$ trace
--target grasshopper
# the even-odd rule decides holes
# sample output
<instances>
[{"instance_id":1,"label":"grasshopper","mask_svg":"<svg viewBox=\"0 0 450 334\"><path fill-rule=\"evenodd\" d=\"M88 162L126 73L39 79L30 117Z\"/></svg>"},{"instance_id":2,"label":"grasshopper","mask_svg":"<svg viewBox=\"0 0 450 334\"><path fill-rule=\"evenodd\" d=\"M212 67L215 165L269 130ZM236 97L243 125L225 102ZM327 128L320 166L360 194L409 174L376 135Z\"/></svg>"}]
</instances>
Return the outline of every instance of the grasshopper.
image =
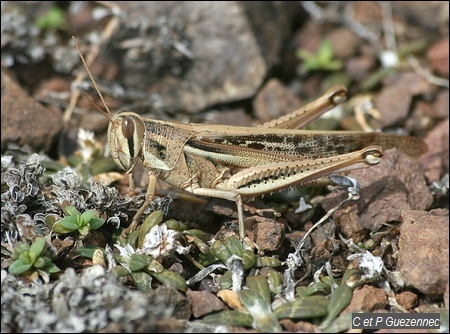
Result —
<instances>
[{"instance_id":1,"label":"grasshopper","mask_svg":"<svg viewBox=\"0 0 450 334\"><path fill-rule=\"evenodd\" d=\"M110 149L110 154L115 163L130 176L130 191L134 188L133 171L137 163L142 163L148 172L149 179L145 202L135 215L131 224L123 233L123 236L135 229L141 216L154 198L158 178L175 187L196 195L226 199L237 203L240 239L245 238L243 206L242 198L250 198L274 192L288 187L300 185L308 186L318 182L326 181L331 174L341 173L356 169L374 166L380 162L384 149L396 147L413 156L421 155L426 149L425 143L417 138L384 133L375 133L344 131L322 131L298 130L319 117L327 111L344 102L347 96L347 89L342 85L336 85L316 100L287 115L257 127L245 127L220 125L186 124L145 118L134 112L122 111L115 115L111 113L87 66L79 47L76 45L81 59L106 109L103 113L109 120L107 137Z\"/></svg>"}]
</instances>

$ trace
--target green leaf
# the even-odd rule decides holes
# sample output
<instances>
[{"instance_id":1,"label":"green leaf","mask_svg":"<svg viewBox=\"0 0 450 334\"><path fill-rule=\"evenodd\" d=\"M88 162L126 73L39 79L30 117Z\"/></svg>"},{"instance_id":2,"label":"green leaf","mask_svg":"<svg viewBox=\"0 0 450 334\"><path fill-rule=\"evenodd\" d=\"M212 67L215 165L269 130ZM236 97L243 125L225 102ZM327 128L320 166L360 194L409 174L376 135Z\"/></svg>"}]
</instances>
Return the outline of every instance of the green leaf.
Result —
<instances>
[{"instance_id":1,"label":"green leaf","mask_svg":"<svg viewBox=\"0 0 450 334\"><path fill-rule=\"evenodd\" d=\"M62 221L59 221L52 226L52 231L59 234L65 234L73 232L75 230L70 230L64 227L63 226L61 222Z\"/></svg>"},{"instance_id":2,"label":"green leaf","mask_svg":"<svg viewBox=\"0 0 450 334\"><path fill-rule=\"evenodd\" d=\"M298 300L291 302L286 303L277 308L274 313L278 319L287 318L294 319L307 319L311 318L322 317L328 314L327 306L329 302L324 296L310 296L302 300Z\"/></svg>"},{"instance_id":3,"label":"green leaf","mask_svg":"<svg viewBox=\"0 0 450 334\"><path fill-rule=\"evenodd\" d=\"M227 270L222 276L220 280L219 286L221 290L229 289L233 286L232 277L232 272L231 270Z\"/></svg>"},{"instance_id":4,"label":"green leaf","mask_svg":"<svg viewBox=\"0 0 450 334\"><path fill-rule=\"evenodd\" d=\"M34 252L38 258L41 254L42 254L46 246L46 242L45 238L41 237L38 237L30 247L30 252Z\"/></svg>"},{"instance_id":5,"label":"green leaf","mask_svg":"<svg viewBox=\"0 0 450 334\"><path fill-rule=\"evenodd\" d=\"M314 295L318 293L322 293L326 295L328 295L331 291L331 285L323 282L316 282L318 283L314 283L308 286L306 290L306 295L311 296L309 295Z\"/></svg>"},{"instance_id":6,"label":"green leaf","mask_svg":"<svg viewBox=\"0 0 450 334\"><path fill-rule=\"evenodd\" d=\"M224 240L225 245L231 254L237 255L238 257L242 258L244 250L243 249L242 243L238 238L234 236L230 236Z\"/></svg>"},{"instance_id":7,"label":"green leaf","mask_svg":"<svg viewBox=\"0 0 450 334\"><path fill-rule=\"evenodd\" d=\"M35 255L33 252L34 258L31 256L29 251L22 253L19 257L19 261L26 265L33 265L33 264L35 260Z\"/></svg>"},{"instance_id":8,"label":"green leaf","mask_svg":"<svg viewBox=\"0 0 450 334\"><path fill-rule=\"evenodd\" d=\"M14 250L14 252L12 256L11 255L11 259L16 260L18 260L21 254L30 250L30 245L24 242L20 242Z\"/></svg>"},{"instance_id":9,"label":"green leaf","mask_svg":"<svg viewBox=\"0 0 450 334\"><path fill-rule=\"evenodd\" d=\"M95 230L101 227L105 222L106 221L102 219L97 217L94 217L90 222L90 228L91 230Z\"/></svg>"},{"instance_id":10,"label":"green leaf","mask_svg":"<svg viewBox=\"0 0 450 334\"><path fill-rule=\"evenodd\" d=\"M265 277L261 275L253 275L255 276L251 276L247 277L246 282L246 283L251 291L252 290L256 292L264 299L267 304L271 304L271 296L270 292L269 285Z\"/></svg>"},{"instance_id":11,"label":"green leaf","mask_svg":"<svg viewBox=\"0 0 450 334\"><path fill-rule=\"evenodd\" d=\"M193 243L195 244L200 251L202 253L206 254L208 253L212 255L210 248L203 240L193 235L191 235L187 237L190 238L191 238ZM189 242L191 242L190 240Z\"/></svg>"},{"instance_id":12,"label":"green leaf","mask_svg":"<svg viewBox=\"0 0 450 334\"><path fill-rule=\"evenodd\" d=\"M270 270L267 274L267 278L269 285L270 291L274 294L278 294L282 292L283 284L282 274L279 272L275 270Z\"/></svg>"},{"instance_id":13,"label":"green leaf","mask_svg":"<svg viewBox=\"0 0 450 334\"><path fill-rule=\"evenodd\" d=\"M216 240L211 247L211 251L216 257L222 261L222 263L227 264L228 259L230 258L232 254L231 253L226 246L221 240Z\"/></svg>"},{"instance_id":14,"label":"green leaf","mask_svg":"<svg viewBox=\"0 0 450 334\"><path fill-rule=\"evenodd\" d=\"M152 285L151 287L152 280L153 280L151 275L141 271L142 272L131 272L131 275L136 286L136 287L139 291L148 292L152 290Z\"/></svg>"},{"instance_id":15,"label":"green leaf","mask_svg":"<svg viewBox=\"0 0 450 334\"><path fill-rule=\"evenodd\" d=\"M65 210L69 216L76 216L82 214L75 208L77 207L71 206L67 206L65 209Z\"/></svg>"},{"instance_id":16,"label":"green leaf","mask_svg":"<svg viewBox=\"0 0 450 334\"><path fill-rule=\"evenodd\" d=\"M254 267L259 268L266 267L276 267L281 266L281 262L278 258L265 256L263 257L257 257L256 260Z\"/></svg>"},{"instance_id":17,"label":"green leaf","mask_svg":"<svg viewBox=\"0 0 450 334\"><path fill-rule=\"evenodd\" d=\"M65 12L60 8L56 6L52 6L45 14L39 16L35 22L36 26L40 28L41 29L58 29L61 27L65 20Z\"/></svg>"},{"instance_id":18,"label":"green leaf","mask_svg":"<svg viewBox=\"0 0 450 334\"><path fill-rule=\"evenodd\" d=\"M164 285L174 287L174 288L183 292L186 292L187 288L187 285L185 279L178 274L170 270L165 270L161 273L150 272L151 275Z\"/></svg>"},{"instance_id":19,"label":"green leaf","mask_svg":"<svg viewBox=\"0 0 450 334\"><path fill-rule=\"evenodd\" d=\"M242 258L242 263L245 270L252 268L255 265L257 257L252 250L247 249L247 250L244 251Z\"/></svg>"},{"instance_id":20,"label":"green leaf","mask_svg":"<svg viewBox=\"0 0 450 334\"><path fill-rule=\"evenodd\" d=\"M144 268L146 268L149 263L150 259L146 255L142 254L138 254L134 253L135 254L132 254L128 263L129 268L131 272L139 271L143 269Z\"/></svg>"},{"instance_id":21,"label":"green leaf","mask_svg":"<svg viewBox=\"0 0 450 334\"><path fill-rule=\"evenodd\" d=\"M305 49L299 49L296 53L297 57L304 61L304 62L308 62L315 61L315 55L309 51Z\"/></svg>"},{"instance_id":22,"label":"green leaf","mask_svg":"<svg viewBox=\"0 0 450 334\"><path fill-rule=\"evenodd\" d=\"M163 265L152 257L153 256L147 255L149 259L149 263L146 269L144 270L148 273L161 273L165 271L165 269Z\"/></svg>"},{"instance_id":23,"label":"green leaf","mask_svg":"<svg viewBox=\"0 0 450 334\"><path fill-rule=\"evenodd\" d=\"M348 269L350 270L346 270L344 274L341 282L343 282L340 284L345 283L346 283L350 276L355 275L353 274L357 274L361 271L357 269Z\"/></svg>"},{"instance_id":24,"label":"green leaf","mask_svg":"<svg viewBox=\"0 0 450 334\"><path fill-rule=\"evenodd\" d=\"M81 215L81 219L82 219L84 223L89 223L95 216L95 211L93 210L88 210L84 212Z\"/></svg>"},{"instance_id":25,"label":"green leaf","mask_svg":"<svg viewBox=\"0 0 450 334\"><path fill-rule=\"evenodd\" d=\"M56 273L61 271L59 267L58 267L53 263L51 263L47 265L41 270L45 270L44 271L51 274Z\"/></svg>"},{"instance_id":26,"label":"green leaf","mask_svg":"<svg viewBox=\"0 0 450 334\"><path fill-rule=\"evenodd\" d=\"M65 218L61 219L61 224L66 230L73 231L78 230L79 227L77 221L77 216L76 216L70 215L72 216L63 217Z\"/></svg>"},{"instance_id":27,"label":"green leaf","mask_svg":"<svg viewBox=\"0 0 450 334\"><path fill-rule=\"evenodd\" d=\"M202 266L206 267L214 263L215 263L220 260L211 252L207 252L209 253L200 253L198 256L198 261Z\"/></svg>"},{"instance_id":28,"label":"green leaf","mask_svg":"<svg viewBox=\"0 0 450 334\"><path fill-rule=\"evenodd\" d=\"M90 225L84 225L86 226L79 227L78 232L79 230L79 232L82 236L86 236L89 233L90 229Z\"/></svg>"},{"instance_id":29,"label":"green leaf","mask_svg":"<svg viewBox=\"0 0 450 334\"><path fill-rule=\"evenodd\" d=\"M187 226L184 224L173 219L171 219L164 222L168 229L173 229L179 232L182 232L186 230Z\"/></svg>"},{"instance_id":30,"label":"green leaf","mask_svg":"<svg viewBox=\"0 0 450 334\"><path fill-rule=\"evenodd\" d=\"M270 333L277 332L281 332L281 327L271 309L271 305L258 293L252 290L241 290L238 294L240 300L249 312L253 319L252 327L258 331Z\"/></svg>"},{"instance_id":31,"label":"green leaf","mask_svg":"<svg viewBox=\"0 0 450 334\"><path fill-rule=\"evenodd\" d=\"M331 42L328 40L323 40L319 47L317 54L318 59L318 63L323 64L325 64L332 60L333 56L333 51Z\"/></svg>"},{"instance_id":32,"label":"green leaf","mask_svg":"<svg viewBox=\"0 0 450 334\"><path fill-rule=\"evenodd\" d=\"M52 214L47 214L49 215L45 216L45 223L48 228L52 229L53 225L58 221L59 221L60 217L58 215Z\"/></svg>"},{"instance_id":33,"label":"green leaf","mask_svg":"<svg viewBox=\"0 0 450 334\"><path fill-rule=\"evenodd\" d=\"M103 253L105 253L104 249L100 247L91 245L86 245L77 249L76 253L86 258L92 259L94 252L98 249L102 250Z\"/></svg>"},{"instance_id":34,"label":"green leaf","mask_svg":"<svg viewBox=\"0 0 450 334\"><path fill-rule=\"evenodd\" d=\"M201 239L202 240L206 240L208 239L210 235L207 233L201 230L197 229L190 229L185 231L182 233L195 236Z\"/></svg>"},{"instance_id":35,"label":"green leaf","mask_svg":"<svg viewBox=\"0 0 450 334\"><path fill-rule=\"evenodd\" d=\"M331 60L333 61L329 61L324 68L325 69L332 71L337 71L341 69L342 68L342 64L340 60Z\"/></svg>"},{"instance_id":36,"label":"green leaf","mask_svg":"<svg viewBox=\"0 0 450 334\"><path fill-rule=\"evenodd\" d=\"M9 273L13 274L14 275L20 275L24 273L29 270L32 266L32 264L30 263L26 264L19 260L17 260L12 263L11 264L8 269Z\"/></svg>"},{"instance_id":37,"label":"green leaf","mask_svg":"<svg viewBox=\"0 0 450 334\"><path fill-rule=\"evenodd\" d=\"M241 312L232 310L233 311L225 311L214 314L207 315L201 320L208 324L213 324L215 325L220 324L233 327L251 327L253 319L250 314L245 314Z\"/></svg>"},{"instance_id":38,"label":"green leaf","mask_svg":"<svg viewBox=\"0 0 450 334\"><path fill-rule=\"evenodd\" d=\"M352 298L353 292L351 288L347 286L343 281L332 295L330 301L328 305L328 314L319 327L328 327L331 323L339 314L342 310L350 304Z\"/></svg>"},{"instance_id":39,"label":"green leaf","mask_svg":"<svg viewBox=\"0 0 450 334\"><path fill-rule=\"evenodd\" d=\"M120 265L116 265L116 266L112 268L111 272L117 277L125 277L131 274L130 273L125 267L124 267Z\"/></svg>"},{"instance_id":40,"label":"green leaf","mask_svg":"<svg viewBox=\"0 0 450 334\"><path fill-rule=\"evenodd\" d=\"M45 260L43 259L45 258L39 257L38 257L34 263L34 267L40 269L42 269L46 264Z\"/></svg>"},{"instance_id":41,"label":"green leaf","mask_svg":"<svg viewBox=\"0 0 450 334\"><path fill-rule=\"evenodd\" d=\"M340 333L347 332L352 329L352 313L350 312L336 318L329 326L325 327L320 327L323 333Z\"/></svg>"}]
</instances>

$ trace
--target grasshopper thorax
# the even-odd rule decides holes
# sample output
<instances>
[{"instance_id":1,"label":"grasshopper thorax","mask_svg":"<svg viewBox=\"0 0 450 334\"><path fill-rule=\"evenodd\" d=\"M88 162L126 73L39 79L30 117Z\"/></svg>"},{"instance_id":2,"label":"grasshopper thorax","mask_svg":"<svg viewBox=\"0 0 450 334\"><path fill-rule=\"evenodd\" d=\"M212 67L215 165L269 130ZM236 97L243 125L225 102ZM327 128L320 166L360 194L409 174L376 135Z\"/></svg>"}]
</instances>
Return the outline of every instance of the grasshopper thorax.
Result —
<instances>
[{"instance_id":1,"label":"grasshopper thorax","mask_svg":"<svg viewBox=\"0 0 450 334\"><path fill-rule=\"evenodd\" d=\"M114 161L119 167L128 172L132 170L139 157L142 146L145 133L145 126L143 120L138 114L131 112L121 112L112 117L109 124L108 133L108 141L110 148L110 153Z\"/></svg>"}]
</instances>

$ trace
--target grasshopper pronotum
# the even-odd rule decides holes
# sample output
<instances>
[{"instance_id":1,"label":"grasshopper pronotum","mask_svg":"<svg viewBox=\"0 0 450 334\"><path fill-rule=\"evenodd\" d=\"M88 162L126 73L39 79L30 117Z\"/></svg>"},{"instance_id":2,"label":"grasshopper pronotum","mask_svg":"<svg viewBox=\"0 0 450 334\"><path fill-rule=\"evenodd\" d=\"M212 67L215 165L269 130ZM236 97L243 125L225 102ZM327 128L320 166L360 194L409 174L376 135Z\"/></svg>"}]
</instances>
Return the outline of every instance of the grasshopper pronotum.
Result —
<instances>
[{"instance_id":1,"label":"grasshopper pronotum","mask_svg":"<svg viewBox=\"0 0 450 334\"><path fill-rule=\"evenodd\" d=\"M318 131L298 130L345 100L347 95L347 89L341 85L334 86L322 96L304 107L278 119L266 123L259 127L244 127L220 125L186 124L151 119L142 117L136 113L123 111L113 116L95 82L77 45L81 59L106 109L103 113L109 120L108 139L111 155L116 164L130 175L130 188L132 188L133 171L136 164L140 161L148 171L149 179L145 202L135 215L132 223L123 233L127 233L135 229L142 214L154 198L157 178L162 179L170 185L197 195L227 199L236 203L238 211L239 231L242 240L245 236L242 198L249 198L273 192L291 186L312 184L333 174L376 165L380 162L383 149L396 147L413 156L421 155L426 149L424 142L416 138L384 133L374 133L343 131Z\"/></svg>"}]
</instances>

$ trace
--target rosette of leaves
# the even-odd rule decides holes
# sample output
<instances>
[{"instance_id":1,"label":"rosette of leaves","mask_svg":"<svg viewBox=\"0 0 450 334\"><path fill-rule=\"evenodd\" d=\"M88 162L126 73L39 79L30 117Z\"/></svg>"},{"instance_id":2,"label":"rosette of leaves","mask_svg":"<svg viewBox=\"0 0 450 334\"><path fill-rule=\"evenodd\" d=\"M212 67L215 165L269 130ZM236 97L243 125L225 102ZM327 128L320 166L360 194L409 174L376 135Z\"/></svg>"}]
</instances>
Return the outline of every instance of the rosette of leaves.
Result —
<instances>
[{"instance_id":1,"label":"rosette of leaves","mask_svg":"<svg viewBox=\"0 0 450 334\"><path fill-rule=\"evenodd\" d=\"M151 291L153 278L163 284L184 292L187 290L187 287L185 279L175 272L165 269L163 265L152 257L153 256L136 252L130 244L128 244L124 247L114 245L119 249L120 254L115 256L120 265L113 268L113 271L117 277L131 276L138 290L143 291Z\"/></svg>"},{"instance_id":2,"label":"rosette of leaves","mask_svg":"<svg viewBox=\"0 0 450 334\"><path fill-rule=\"evenodd\" d=\"M26 274L31 278L35 277L36 274L40 275L44 277L48 274L52 274L60 271L60 269L53 263L47 248L47 244L45 238L41 237L37 237L33 244L22 243L18 245L11 257L14 260L8 268L9 273L15 275L21 275Z\"/></svg>"},{"instance_id":3,"label":"rosette of leaves","mask_svg":"<svg viewBox=\"0 0 450 334\"><path fill-rule=\"evenodd\" d=\"M94 210L87 210L81 214L74 206L67 206L65 209L68 215L55 223L52 227L52 231L61 234L65 234L77 231L83 236L86 236L90 231L95 230L101 227L105 222L104 220L95 216L96 215Z\"/></svg>"},{"instance_id":4,"label":"rosette of leaves","mask_svg":"<svg viewBox=\"0 0 450 334\"><path fill-rule=\"evenodd\" d=\"M341 61L334 58L333 49L330 40L323 40L320 45L318 49L316 54L313 53L305 49L299 49L296 54L302 61L300 72L306 73L308 72L321 70L324 71L336 71L341 70L343 66Z\"/></svg>"},{"instance_id":5,"label":"rosette of leaves","mask_svg":"<svg viewBox=\"0 0 450 334\"><path fill-rule=\"evenodd\" d=\"M281 261L277 257L262 256L256 255L254 251L244 246L242 242L236 236L230 236L223 241L219 240L216 240L211 247L210 251L216 258L224 263L229 269L221 278L220 283L221 289L227 289L232 287L232 266L231 262L236 259L240 259L242 262L242 266L244 270L248 270L252 268L272 267L273 268L281 265ZM207 258L209 256L203 256Z\"/></svg>"}]
</instances>

